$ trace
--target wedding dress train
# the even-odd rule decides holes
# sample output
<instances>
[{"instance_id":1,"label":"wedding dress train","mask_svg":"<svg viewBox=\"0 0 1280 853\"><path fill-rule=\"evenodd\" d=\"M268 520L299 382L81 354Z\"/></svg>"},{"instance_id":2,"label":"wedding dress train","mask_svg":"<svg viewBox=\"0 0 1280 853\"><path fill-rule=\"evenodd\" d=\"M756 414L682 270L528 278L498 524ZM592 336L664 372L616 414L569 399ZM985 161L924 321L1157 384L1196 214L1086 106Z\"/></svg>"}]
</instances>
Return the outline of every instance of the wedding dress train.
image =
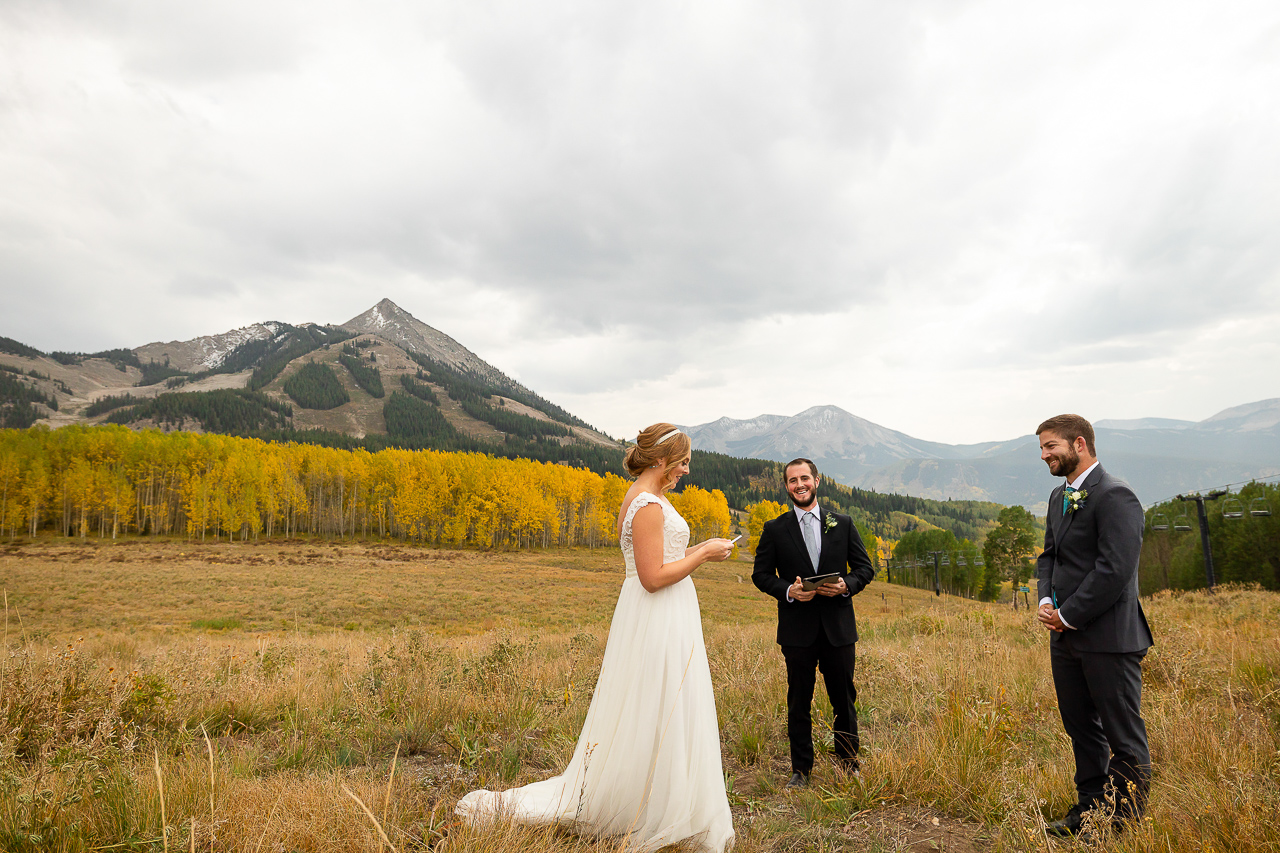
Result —
<instances>
[{"instance_id":1,"label":"wedding dress train","mask_svg":"<svg viewBox=\"0 0 1280 853\"><path fill-rule=\"evenodd\" d=\"M620 541L627 573L615 609L596 687L572 758L561 776L502 792L474 791L458 801L457 813L472 820L500 817L533 824L559 823L589 834L626 837L629 850L649 851L693 837L706 849L720 853L732 845L734 835L723 774L717 718L696 590L690 577L650 594L637 578L631 532L634 515L642 507L656 502L662 509L664 562L683 559L690 535L688 525L665 499L642 491L634 498L624 517Z\"/></svg>"}]
</instances>

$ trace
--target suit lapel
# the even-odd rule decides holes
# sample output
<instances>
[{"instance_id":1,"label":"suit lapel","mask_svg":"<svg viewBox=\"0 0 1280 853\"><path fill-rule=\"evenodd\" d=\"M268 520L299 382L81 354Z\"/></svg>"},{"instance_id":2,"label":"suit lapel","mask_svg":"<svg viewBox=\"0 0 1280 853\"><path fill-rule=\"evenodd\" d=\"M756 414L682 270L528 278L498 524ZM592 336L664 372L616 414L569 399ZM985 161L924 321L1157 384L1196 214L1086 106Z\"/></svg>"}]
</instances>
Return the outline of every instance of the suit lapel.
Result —
<instances>
[{"instance_id":1,"label":"suit lapel","mask_svg":"<svg viewBox=\"0 0 1280 853\"><path fill-rule=\"evenodd\" d=\"M1083 486L1086 490L1092 489L1096 487L1106 472L1100 464L1089 474Z\"/></svg>"},{"instance_id":2,"label":"suit lapel","mask_svg":"<svg viewBox=\"0 0 1280 853\"><path fill-rule=\"evenodd\" d=\"M823 573L821 566L827 560L828 556L834 549L830 547L829 534L827 530L827 521L828 511L820 509L819 516L819 531L821 547L819 559L819 567L816 573Z\"/></svg>"},{"instance_id":3,"label":"suit lapel","mask_svg":"<svg viewBox=\"0 0 1280 853\"><path fill-rule=\"evenodd\" d=\"M1058 500L1057 505L1062 515L1059 525L1055 529L1055 538L1060 542L1062 537L1068 530L1075 515L1085 509L1085 505L1081 505L1077 512L1069 512L1062 511L1062 496L1065 492L1065 483L1058 491ZM1101 465L1097 465L1090 473L1086 479L1081 485L1081 489L1088 493L1095 489L1105 472ZM1087 506L1088 498L1087 494L1084 499Z\"/></svg>"},{"instance_id":4,"label":"suit lapel","mask_svg":"<svg viewBox=\"0 0 1280 853\"><path fill-rule=\"evenodd\" d=\"M793 507L788 510L788 518L786 526L796 547L797 547L805 565L809 564L808 550L803 538L800 526L798 515Z\"/></svg>"},{"instance_id":5,"label":"suit lapel","mask_svg":"<svg viewBox=\"0 0 1280 853\"><path fill-rule=\"evenodd\" d=\"M1063 502L1065 493L1065 483L1054 490L1051 498L1054 502L1050 509L1051 514L1056 509L1058 516L1054 528L1055 540L1061 542L1062 537L1070 523L1070 514L1066 512L1063 506Z\"/></svg>"}]
</instances>

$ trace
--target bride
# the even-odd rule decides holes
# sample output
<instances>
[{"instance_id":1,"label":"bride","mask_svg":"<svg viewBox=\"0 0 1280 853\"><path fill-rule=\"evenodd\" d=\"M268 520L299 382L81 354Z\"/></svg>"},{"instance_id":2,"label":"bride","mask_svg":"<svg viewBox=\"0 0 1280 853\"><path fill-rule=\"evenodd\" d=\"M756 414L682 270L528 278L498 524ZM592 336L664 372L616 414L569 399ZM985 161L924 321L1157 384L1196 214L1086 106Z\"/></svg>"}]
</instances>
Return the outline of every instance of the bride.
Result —
<instances>
[{"instance_id":1,"label":"bride","mask_svg":"<svg viewBox=\"0 0 1280 853\"><path fill-rule=\"evenodd\" d=\"M689 470L691 442L687 436L669 423L657 423L642 431L624 461L635 480L623 500L616 525L627 572L615 609L596 687L572 758L562 775L505 792L475 791L461 798L455 810L471 821L497 817L538 824L560 823L592 835L624 837L628 850L649 851L687 839L718 853L733 845L734 834L724 783L717 718L696 593L690 574L704 562L726 560L733 546L728 539L711 539L689 548L689 527L664 496Z\"/></svg>"}]
</instances>

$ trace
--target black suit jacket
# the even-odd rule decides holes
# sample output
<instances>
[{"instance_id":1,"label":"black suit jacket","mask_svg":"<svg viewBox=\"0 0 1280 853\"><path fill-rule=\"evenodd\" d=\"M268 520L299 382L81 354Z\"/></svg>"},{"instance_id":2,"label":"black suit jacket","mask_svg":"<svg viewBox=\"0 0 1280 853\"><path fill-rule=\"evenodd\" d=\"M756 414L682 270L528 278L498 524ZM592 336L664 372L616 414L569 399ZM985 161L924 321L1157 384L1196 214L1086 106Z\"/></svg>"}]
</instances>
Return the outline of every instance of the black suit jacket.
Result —
<instances>
[{"instance_id":1,"label":"black suit jacket","mask_svg":"<svg viewBox=\"0 0 1280 853\"><path fill-rule=\"evenodd\" d=\"M816 642L819 630L824 630L832 646L850 645L857 640L856 622L851 597L873 581L875 573L860 537L849 516L833 513L820 508L821 554L816 572L812 566L796 514L793 509L765 524L756 547L752 580L760 590L778 599L779 622L776 642L785 646L808 646ZM809 602L787 601L787 591L797 576L804 577L838 572L845 581L851 596L828 597L817 595ZM826 531L828 514L836 519L831 531Z\"/></svg>"},{"instance_id":2,"label":"black suit jacket","mask_svg":"<svg viewBox=\"0 0 1280 853\"><path fill-rule=\"evenodd\" d=\"M1065 484L1058 486L1050 496L1046 524L1045 547L1037 562L1039 599L1054 598L1063 620L1075 628L1050 634L1052 642L1066 642L1082 652L1137 652L1147 650L1154 642L1139 600L1138 567L1144 524L1143 508L1132 490L1124 483L1110 476L1099 464L1081 486L1088 494L1074 512L1063 514L1062 500Z\"/></svg>"}]
</instances>

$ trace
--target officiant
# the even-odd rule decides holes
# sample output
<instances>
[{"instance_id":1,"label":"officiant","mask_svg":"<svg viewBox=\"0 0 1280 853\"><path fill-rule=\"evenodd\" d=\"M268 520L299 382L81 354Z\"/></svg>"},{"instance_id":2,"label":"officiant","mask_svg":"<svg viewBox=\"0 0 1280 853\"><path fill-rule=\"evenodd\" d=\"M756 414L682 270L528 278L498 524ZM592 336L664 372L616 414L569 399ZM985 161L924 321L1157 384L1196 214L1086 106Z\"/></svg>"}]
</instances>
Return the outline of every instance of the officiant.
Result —
<instances>
[{"instance_id":1,"label":"officiant","mask_svg":"<svg viewBox=\"0 0 1280 853\"><path fill-rule=\"evenodd\" d=\"M816 498L820 481L815 463L799 457L784 468L784 484L793 504L792 510L765 524L756 546L752 579L757 588L777 599L779 616L777 638L787 667L788 734L792 773L786 788L808 787L814 761L811 709L817 671L821 671L834 713L834 750L838 767L849 776L859 773L859 747L854 676L857 633L852 598L873 580L875 572L860 536L850 517L821 509Z\"/></svg>"}]
</instances>

